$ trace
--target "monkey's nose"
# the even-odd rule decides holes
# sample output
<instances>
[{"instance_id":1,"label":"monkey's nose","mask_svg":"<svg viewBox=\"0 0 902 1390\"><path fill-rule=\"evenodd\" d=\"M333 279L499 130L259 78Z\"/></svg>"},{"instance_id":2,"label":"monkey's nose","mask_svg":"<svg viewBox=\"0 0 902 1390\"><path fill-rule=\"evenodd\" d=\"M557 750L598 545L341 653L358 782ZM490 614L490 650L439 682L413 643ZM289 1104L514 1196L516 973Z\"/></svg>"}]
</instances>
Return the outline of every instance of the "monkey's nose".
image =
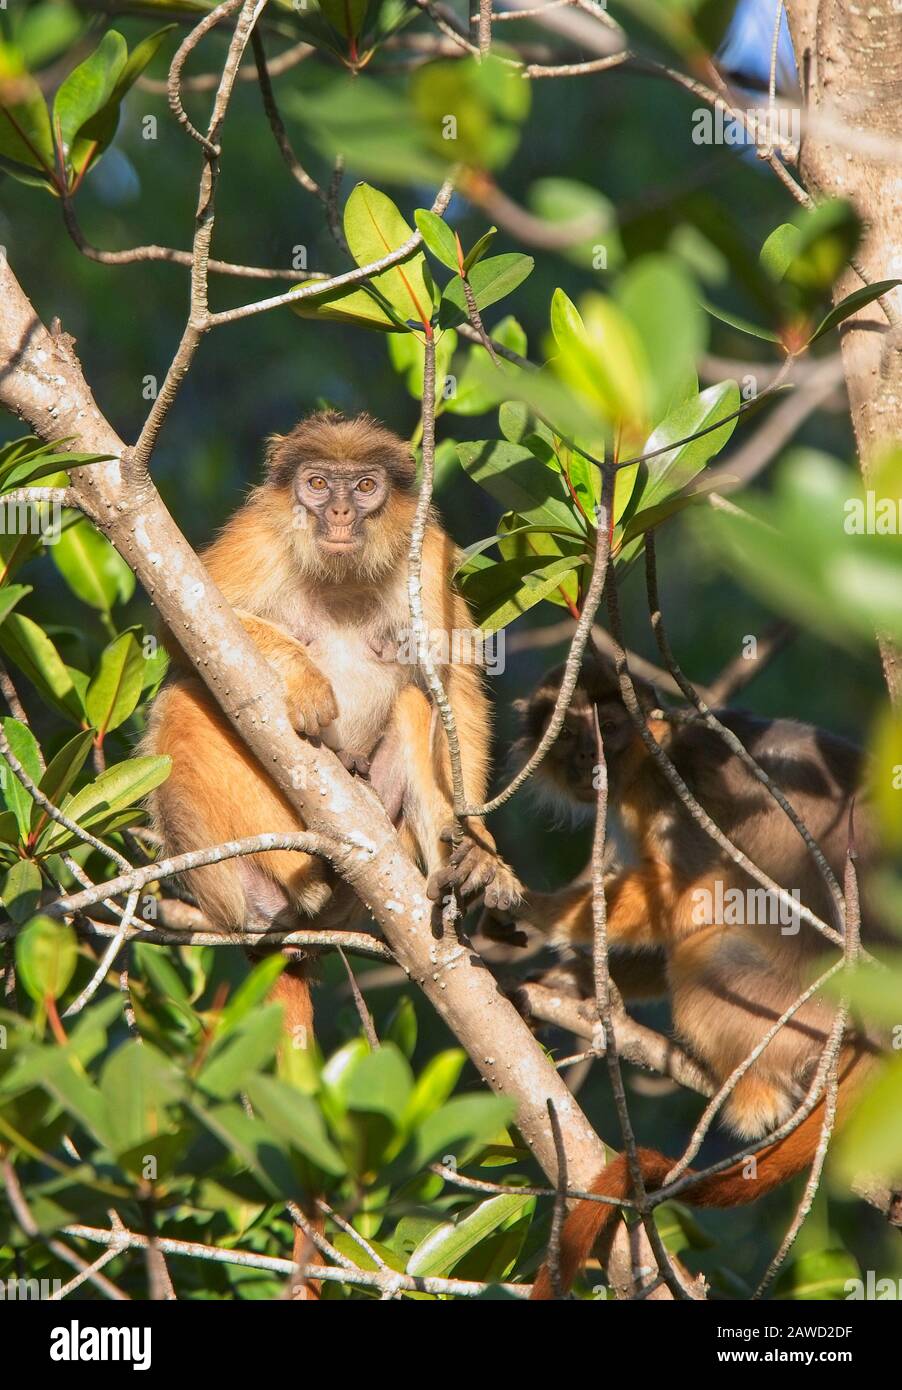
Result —
<instances>
[{"instance_id":1,"label":"monkey's nose","mask_svg":"<svg viewBox=\"0 0 902 1390\"><path fill-rule=\"evenodd\" d=\"M345 526L349 525L353 518L353 510L348 503L340 503L331 505L328 511L328 516L330 521L337 526Z\"/></svg>"}]
</instances>

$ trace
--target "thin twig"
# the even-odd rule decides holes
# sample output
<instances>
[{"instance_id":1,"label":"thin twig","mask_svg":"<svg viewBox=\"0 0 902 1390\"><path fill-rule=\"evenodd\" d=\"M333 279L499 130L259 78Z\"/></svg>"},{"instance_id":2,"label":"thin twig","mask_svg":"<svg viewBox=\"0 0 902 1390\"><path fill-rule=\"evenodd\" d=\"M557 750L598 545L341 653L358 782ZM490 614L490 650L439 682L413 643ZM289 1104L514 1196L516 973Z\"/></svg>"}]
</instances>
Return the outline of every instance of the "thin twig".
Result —
<instances>
[{"instance_id":1,"label":"thin twig","mask_svg":"<svg viewBox=\"0 0 902 1390\"><path fill-rule=\"evenodd\" d=\"M799 904L786 890L749 859L719 828L697 800L662 747L658 743L647 726L646 716L640 707L630 675L624 649L616 582L612 578L607 594L610 632L617 645L615 659L622 699L648 751L691 818L727 855L731 860L775 896L778 901L840 948L844 945L843 936L803 904Z\"/></svg>"},{"instance_id":2,"label":"thin twig","mask_svg":"<svg viewBox=\"0 0 902 1390\"><path fill-rule=\"evenodd\" d=\"M803 841L822 879L833 904L837 931L844 933L844 910L843 895L835 876L819 844L780 788L747 749L734 732L721 722L685 676L676 661L665 629L658 588L655 537L653 528L645 535L646 588L651 624L663 662L687 699L698 710L707 726L712 729L775 801Z\"/></svg>"}]
</instances>

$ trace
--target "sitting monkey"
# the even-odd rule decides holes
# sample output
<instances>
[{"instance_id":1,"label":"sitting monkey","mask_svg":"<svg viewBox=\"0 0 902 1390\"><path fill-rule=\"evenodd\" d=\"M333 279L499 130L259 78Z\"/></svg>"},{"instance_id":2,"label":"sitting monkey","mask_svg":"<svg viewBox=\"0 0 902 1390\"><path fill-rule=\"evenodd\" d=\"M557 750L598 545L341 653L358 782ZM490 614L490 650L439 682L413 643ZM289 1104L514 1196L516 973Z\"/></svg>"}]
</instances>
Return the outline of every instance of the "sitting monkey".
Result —
<instances>
[{"instance_id":1,"label":"sitting monkey","mask_svg":"<svg viewBox=\"0 0 902 1390\"><path fill-rule=\"evenodd\" d=\"M453 889L506 909L518 899L518 885L482 824L468 824L462 844L452 857L443 834L453 817L446 738L416 662L391 660L399 636L409 630L408 555L418 492L412 450L394 434L364 414L352 420L324 411L269 441L265 477L202 555L210 573L265 658L282 678L289 717L298 732L335 750L351 770L368 775L405 845L429 873L431 898ZM152 811L166 856L263 833L303 830L301 818L245 747L169 633L174 669L152 710L145 750L172 757L172 775L152 796ZM194 869L185 877L207 919L221 930L351 926L366 910L314 855L277 849ZM466 797L471 804L485 800L490 738L489 706L476 665L450 664L440 671L457 724ZM442 651L454 651L451 635L474 626L465 602L452 588L456 548L433 515L427 525L422 558L422 601L429 634L445 634ZM289 1029L309 1034L313 1018L306 967L297 957L276 985Z\"/></svg>"},{"instance_id":2,"label":"sitting monkey","mask_svg":"<svg viewBox=\"0 0 902 1390\"><path fill-rule=\"evenodd\" d=\"M665 984L677 1037L718 1088L813 980L829 948L816 929L746 874L696 823L656 764L623 702L617 671L609 657L588 655L562 731L536 775L553 800L590 812L597 799L597 713L608 779L608 803L631 839L635 863L604 876L614 981L619 949L650 953L650 977L663 956ZM663 715L653 686L633 678L647 728L710 818L747 857L802 905L832 924L832 897L807 845L771 795L715 731L697 718ZM780 789L814 837L835 877L842 883L849 840L850 812L861 782L861 755L851 744L810 726L720 709L717 714ZM724 1124L739 1138L758 1141L794 1114L808 1090L835 1018L835 1006L818 993L799 1008L735 1085L721 1112ZM822 1102L795 1131L757 1154L757 1181L747 1182L740 1165L687 1189L680 1199L698 1205L727 1206L754 1200L813 1161L823 1119ZM557 893L528 894L514 916L562 944L590 947L593 931L591 884L584 879ZM562 1272L568 1286L596 1241L606 1247L616 1226L616 1207L590 1202L579 1204L565 1226ZM563 675L559 667L520 706L522 735L516 748L525 759L533 752L548 724ZM840 1061L840 1110L881 1052L878 1038L855 1031L846 1036ZM600 1194L624 1198L631 1188L623 1157L604 1169L593 1189ZM874 849L865 809L856 802L855 829L859 866L866 869ZM672 1163L653 1151L641 1151L643 1174L650 1189L661 1184ZM862 936L865 946L881 937L864 894ZM541 1271L533 1297L551 1297L549 1271Z\"/></svg>"}]
</instances>

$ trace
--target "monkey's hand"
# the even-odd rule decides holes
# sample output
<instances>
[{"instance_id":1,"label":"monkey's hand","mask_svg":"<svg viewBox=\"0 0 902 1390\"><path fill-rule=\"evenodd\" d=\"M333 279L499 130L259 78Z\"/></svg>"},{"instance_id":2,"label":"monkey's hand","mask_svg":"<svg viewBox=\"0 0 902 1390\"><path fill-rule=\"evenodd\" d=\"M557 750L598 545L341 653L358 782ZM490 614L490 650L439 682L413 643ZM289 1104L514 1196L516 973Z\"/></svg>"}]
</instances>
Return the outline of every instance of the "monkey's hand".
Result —
<instances>
[{"instance_id":1,"label":"monkey's hand","mask_svg":"<svg viewBox=\"0 0 902 1390\"><path fill-rule=\"evenodd\" d=\"M294 662L292 669L285 674L286 698L291 723L298 732L312 738L319 737L324 729L338 717L338 708L331 682L310 662Z\"/></svg>"},{"instance_id":2,"label":"monkey's hand","mask_svg":"<svg viewBox=\"0 0 902 1390\"><path fill-rule=\"evenodd\" d=\"M509 913L486 908L483 912L477 928L477 933L498 944L509 947L526 948L529 944L529 937L519 924L516 912L513 916Z\"/></svg>"},{"instance_id":3,"label":"monkey's hand","mask_svg":"<svg viewBox=\"0 0 902 1390\"><path fill-rule=\"evenodd\" d=\"M481 896L486 907L504 912L514 907L521 899L522 889L517 877L501 858L488 836L477 838L475 834L465 833L445 864L431 875L427 887L427 896L434 901L440 900L449 890L457 891L463 899ZM441 839L447 843L453 840L453 827L449 826L442 831Z\"/></svg>"}]
</instances>

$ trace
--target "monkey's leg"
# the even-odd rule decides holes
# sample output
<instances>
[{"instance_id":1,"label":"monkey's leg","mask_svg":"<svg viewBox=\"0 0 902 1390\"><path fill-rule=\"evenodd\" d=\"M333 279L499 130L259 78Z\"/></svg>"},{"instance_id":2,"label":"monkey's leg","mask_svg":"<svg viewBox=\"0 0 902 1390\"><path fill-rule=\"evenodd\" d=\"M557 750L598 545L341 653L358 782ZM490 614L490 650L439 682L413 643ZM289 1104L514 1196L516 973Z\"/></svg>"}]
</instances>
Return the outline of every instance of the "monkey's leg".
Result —
<instances>
[{"instance_id":1,"label":"monkey's leg","mask_svg":"<svg viewBox=\"0 0 902 1390\"><path fill-rule=\"evenodd\" d=\"M464 898L483 893L487 905L509 909L520 897L519 881L498 854L493 837L481 822L467 822L462 844L449 854L453 805L443 743L444 735L437 715L424 693L410 685L400 693L392 724L403 765L403 818L412 832L426 868L429 898L437 899L450 887L458 888Z\"/></svg>"},{"instance_id":2,"label":"monkey's leg","mask_svg":"<svg viewBox=\"0 0 902 1390\"><path fill-rule=\"evenodd\" d=\"M155 706L147 744L154 752L172 757L172 772L153 797L154 815L168 854L177 854L267 832L293 832L305 828L295 812L267 778L198 683L184 681L163 692ZM265 926L288 907L310 917L319 911L331 895L322 862L313 856L291 851L271 851L193 870L185 876L202 910L217 927L235 930L254 922Z\"/></svg>"},{"instance_id":3,"label":"monkey's leg","mask_svg":"<svg viewBox=\"0 0 902 1390\"><path fill-rule=\"evenodd\" d=\"M607 936L611 945L637 949L660 946L666 941L666 927L674 898L673 882L669 868L654 861L647 861L636 867L605 876L605 890L607 910ZM527 922L545 932L560 944L591 944L594 934L591 884L582 883L552 894L527 894L522 915Z\"/></svg>"}]
</instances>

